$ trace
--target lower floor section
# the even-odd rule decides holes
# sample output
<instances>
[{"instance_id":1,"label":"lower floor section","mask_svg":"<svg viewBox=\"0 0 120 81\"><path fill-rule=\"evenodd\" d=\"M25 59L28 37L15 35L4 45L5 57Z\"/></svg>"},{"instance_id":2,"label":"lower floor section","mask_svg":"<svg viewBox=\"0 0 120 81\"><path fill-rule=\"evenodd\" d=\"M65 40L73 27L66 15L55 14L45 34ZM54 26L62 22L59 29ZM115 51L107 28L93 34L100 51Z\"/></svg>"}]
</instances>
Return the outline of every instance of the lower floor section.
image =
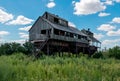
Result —
<instances>
[{"instance_id":1,"label":"lower floor section","mask_svg":"<svg viewBox=\"0 0 120 81\"><path fill-rule=\"evenodd\" d=\"M35 53L36 52L40 52L41 51L45 53L46 54L50 55L55 53L56 52L60 52L58 53L63 52L67 52L75 54L78 54L82 52L83 54L87 54L91 55L95 53L97 51L97 47L93 46L91 46L88 44L77 42L70 42L57 40L49 39L50 40L42 41L34 42Z\"/></svg>"}]
</instances>

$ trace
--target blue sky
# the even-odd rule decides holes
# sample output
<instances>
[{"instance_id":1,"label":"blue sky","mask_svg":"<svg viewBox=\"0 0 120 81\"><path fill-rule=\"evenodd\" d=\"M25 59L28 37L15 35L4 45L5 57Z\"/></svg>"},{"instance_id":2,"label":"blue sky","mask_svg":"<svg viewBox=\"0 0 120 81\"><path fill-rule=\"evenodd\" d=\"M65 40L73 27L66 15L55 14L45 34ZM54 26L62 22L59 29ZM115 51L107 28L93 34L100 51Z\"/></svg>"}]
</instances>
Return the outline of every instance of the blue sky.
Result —
<instances>
[{"instance_id":1,"label":"blue sky","mask_svg":"<svg viewBox=\"0 0 120 81\"><path fill-rule=\"evenodd\" d=\"M116 45L120 45L120 0L10 0L0 0L0 43L11 42L15 41L16 42L22 43L27 40L29 39L28 36L28 31L37 18L42 15L45 11L58 15L63 18L69 21L69 25L73 26L81 30L82 28L86 29L90 28L91 31L94 32L96 38L102 42L102 48L106 47L108 48L112 47Z\"/></svg>"}]
</instances>

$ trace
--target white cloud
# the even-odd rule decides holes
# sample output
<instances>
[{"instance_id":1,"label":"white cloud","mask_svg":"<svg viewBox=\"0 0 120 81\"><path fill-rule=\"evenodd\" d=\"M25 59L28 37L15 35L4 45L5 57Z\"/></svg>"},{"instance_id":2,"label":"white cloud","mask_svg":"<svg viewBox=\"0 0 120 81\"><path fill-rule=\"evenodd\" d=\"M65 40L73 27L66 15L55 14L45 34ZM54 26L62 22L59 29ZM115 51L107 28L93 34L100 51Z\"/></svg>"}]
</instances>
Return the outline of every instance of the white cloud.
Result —
<instances>
[{"instance_id":1,"label":"white cloud","mask_svg":"<svg viewBox=\"0 0 120 81\"><path fill-rule=\"evenodd\" d=\"M28 39L29 37L30 36L26 33L19 33L20 37L21 38Z\"/></svg>"},{"instance_id":2,"label":"white cloud","mask_svg":"<svg viewBox=\"0 0 120 81\"><path fill-rule=\"evenodd\" d=\"M1 8L0 9L0 23L4 23L10 20L12 20L14 16L12 14L8 13L4 10Z\"/></svg>"},{"instance_id":3,"label":"white cloud","mask_svg":"<svg viewBox=\"0 0 120 81\"><path fill-rule=\"evenodd\" d=\"M100 17L109 16L111 14L109 13L105 13L101 12L97 15Z\"/></svg>"},{"instance_id":4,"label":"white cloud","mask_svg":"<svg viewBox=\"0 0 120 81\"><path fill-rule=\"evenodd\" d=\"M29 26L25 27L19 28L19 30L26 31L27 31L33 26Z\"/></svg>"},{"instance_id":5,"label":"white cloud","mask_svg":"<svg viewBox=\"0 0 120 81\"><path fill-rule=\"evenodd\" d=\"M0 42L2 42L2 44L5 40L3 39L3 35L4 36L11 34L7 31L0 31Z\"/></svg>"},{"instance_id":6,"label":"white cloud","mask_svg":"<svg viewBox=\"0 0 120 81\"><path fill-rule=\"evenodd\" d=\"M101 2L99 1L101 0L80 0L80 2L75 2L74 9L75 10L74 14L77 15L85 15L94 14L98 12L102 11L106 9L106 6Z\"/></svg>"},{"instance_id":7,"label":"white cloud","mask_svg":"<svg viewBox=\"0 0 120 81\"><path fill-rule=\"evenodd\" d=\"M108 31L107 34L109 36L120 36L120 29L116 30L118 31Z\"/></svg>"},{"instance_id":8,"label":"white cloud","mask_svg":"<svg viewBox=\"0 0 120 81\"><path fill-rule=\"evenodd\" d=\"M94 37L99 40L104 37L104 35L100 33L99 34L95 33L94 32Z\"/></svg>"},{"instance_id":9,"label":"white cloud","mask_svg":"<svg viewBox=\"0 0 120 81\"><path fill-rule=\"evenodd\" d=\"M55 2L53 1L55 0L50 0L50 2L46 5L48 8L52 8L56 6Z\"/></svg>"},{"instance_id":10,"label":"white cloud","mask_svg":"<svg viewBox=\"0 0 120 81\"><path fill-rule=\"evenodd\" d=\"M101 26L97 28L98 30L105 31L113 31L111 30L116 29L116 27L109 24L102 24Z\"/></svg>"},{"instance_id":11,"label":"white cloud","mask_svg":"<svg viewBox=\"0 0 120 81\"><path fill-rule=\"evenodd\" d=\"M70 22L68 22L68 25L71 27L76 27L76 25L74 23Z\"/></svg>"},{"instance_id":12,"label":"white cloud","mask_svg":"<svg viewBox=\"0 0 120 81\"><path fill-rule=\"evenodd\" d=\"M105 40L102 42L102 46L103 45L108 47L109 46L113 47L117 45L119 45L120 41L120 39L115 39L111 40Z\"/></svg>"},{"instance_id":13,"label":"white cloud","mask_svg":"<svg viewBox=\"0 0 120 81\"><path fill-rule=\"evenodd\" d=\"M113 18L112 22L115 23L120 23L120 17L117 17Z\"/></svg>"},{"instance_id":14,"label":"white cloud","mask_svg":"<svg viewBox=\"0 0 120 81\"><path fill-rule=\"evenodd\" d=\"M120 0L117 0L115 1L119 3L120 1Z\"/></svg>"},{"instance_id":15,"label":"white cloud","mask_svg":"<svg viewBox=\"0 0 120 81\"><path fill-rule=\"evenodd\" d=\"M106 0L105 4L108 5L113 5L113 0Z\"/></svg>"},{"instance_id":16,"label":"white cloud","mask_svg":"<svg viewBox=\"0 0 120 81\"><path fill-rule=\"evenodd\" d=\"M0 31L0 36L3 36L11 34L7 31Z\"/></svg>"},{"instance_id":17,"label":"white cloud","mask_svg":"<svg viewBox=\"0 0 120 81\"><path fill-rule=\"evenodd\" d=\"M13 20L5 24L10 25L24 25L31 24L34 20L27 18L22 15L20 15L15 19L17 20Z\"/></svg>"}]
</instances>

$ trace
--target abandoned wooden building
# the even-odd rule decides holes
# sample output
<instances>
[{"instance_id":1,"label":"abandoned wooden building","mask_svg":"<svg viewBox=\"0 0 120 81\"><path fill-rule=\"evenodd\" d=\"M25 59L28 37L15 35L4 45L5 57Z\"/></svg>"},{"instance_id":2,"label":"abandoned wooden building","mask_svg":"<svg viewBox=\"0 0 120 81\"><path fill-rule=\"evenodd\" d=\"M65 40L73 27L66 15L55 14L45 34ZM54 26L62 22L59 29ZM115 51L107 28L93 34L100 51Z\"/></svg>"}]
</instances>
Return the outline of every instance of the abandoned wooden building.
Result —
<instances>
[{"instance_id":1,"label":"abandoned wooden building","mask_svg":"<svg viewBox=\"0 0 120 81\"><path fill-rule=\"evenodd\" d=\"M86 54L90 54L90 55L97 51L98 48L100 48L100 43L95 37L94 39L94 35L89 29L87 30L84 29L82 30L81 31L76 28L72 27L71 28L68 24L68 21L62 18L61 18L57 15L52 14L47 12L46 11L43 15L38 18L29 31L29 41L33 43L36 50L41 51L42 51L47 54L51 54L57 52L68 52L72 53L77 54L81 52L85 53Z\"/></svg>"}]
</instances>

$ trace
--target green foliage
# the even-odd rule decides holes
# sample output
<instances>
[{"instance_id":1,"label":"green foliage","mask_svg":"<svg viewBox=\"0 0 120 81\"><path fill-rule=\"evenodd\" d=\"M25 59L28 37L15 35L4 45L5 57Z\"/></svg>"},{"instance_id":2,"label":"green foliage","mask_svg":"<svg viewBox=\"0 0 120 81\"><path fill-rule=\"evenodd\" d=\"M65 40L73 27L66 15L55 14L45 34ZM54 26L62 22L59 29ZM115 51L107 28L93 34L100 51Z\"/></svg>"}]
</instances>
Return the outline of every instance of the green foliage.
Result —
<instances>
[{"instance_id":1,"label":"green foliage","mask_svg":"<svg viewBox=\"0 0 120 81\"><path fill-rule=\"evenodd\" d=\"M34 50L33 44L29 42L26 42L23 44L25 51L24 53L28 55L28 54L32 54L33 52L33 48Z\"/></svg>"},{"instance_id":2,"label":"green foliage","mask_svg":"<svg viewBox=\"0 0 120 81\"><path fill-rule=\"evenodd\" d=\"M14 53L13 55L7 56L4 55L0 56L0 81L120 81L120 64L119 60L112 59L89 59L83 56L78 58L79 57L60 57L44 56L44 58L40 58L36 60L35 61L33 57L29 57L21 53Z\"/></svg>"},{"instance_id":3,"label":"green foliage","mask_svg":"<svg viewBox=\"0 0 120 81\"><path fill-rule=\"evenodd\" d=\"M16 42L12 43L6 43L1 45L0 48L0 55L10 55L16 52L17 54L17 52L21 52L25 49L18 43L14 43Z\"/></svg>"},{"instance_id":4,"label":"green foliage","mask_svg":"<svg viewBox=\"0 0 120 81\"><path fill-rule=\"evenodd\" d=\"M91 56L94 58L103 58L103 55L101 51L95 53Z\"/></svg>"},{"instance_id":5,"label":"green foliage","mask_svg":"<svg viewBox=\"0 0 120 81\"><path fill-rule=\"evenodd\" d=\"M113 47L112 50L110 47L109 52L109 57L113 57L117 59L120 59L120 47L116 46L117 47Z\"/></svg>"},{"instance_id":6,"label":"green foliage","mask_svg":"<svg viewBox=\"0 0 120 81\"><path fill-rule=\"evenodd\" d=\"M14 53L21 53L19 52L26 54L27 55L32 53L33 51L33 46L30 42L26 42L22 45L18 43L12 42L14 43L6 43L1 45L0 48L0 55L10 55Z\"/></svg>"}]
</instances>

